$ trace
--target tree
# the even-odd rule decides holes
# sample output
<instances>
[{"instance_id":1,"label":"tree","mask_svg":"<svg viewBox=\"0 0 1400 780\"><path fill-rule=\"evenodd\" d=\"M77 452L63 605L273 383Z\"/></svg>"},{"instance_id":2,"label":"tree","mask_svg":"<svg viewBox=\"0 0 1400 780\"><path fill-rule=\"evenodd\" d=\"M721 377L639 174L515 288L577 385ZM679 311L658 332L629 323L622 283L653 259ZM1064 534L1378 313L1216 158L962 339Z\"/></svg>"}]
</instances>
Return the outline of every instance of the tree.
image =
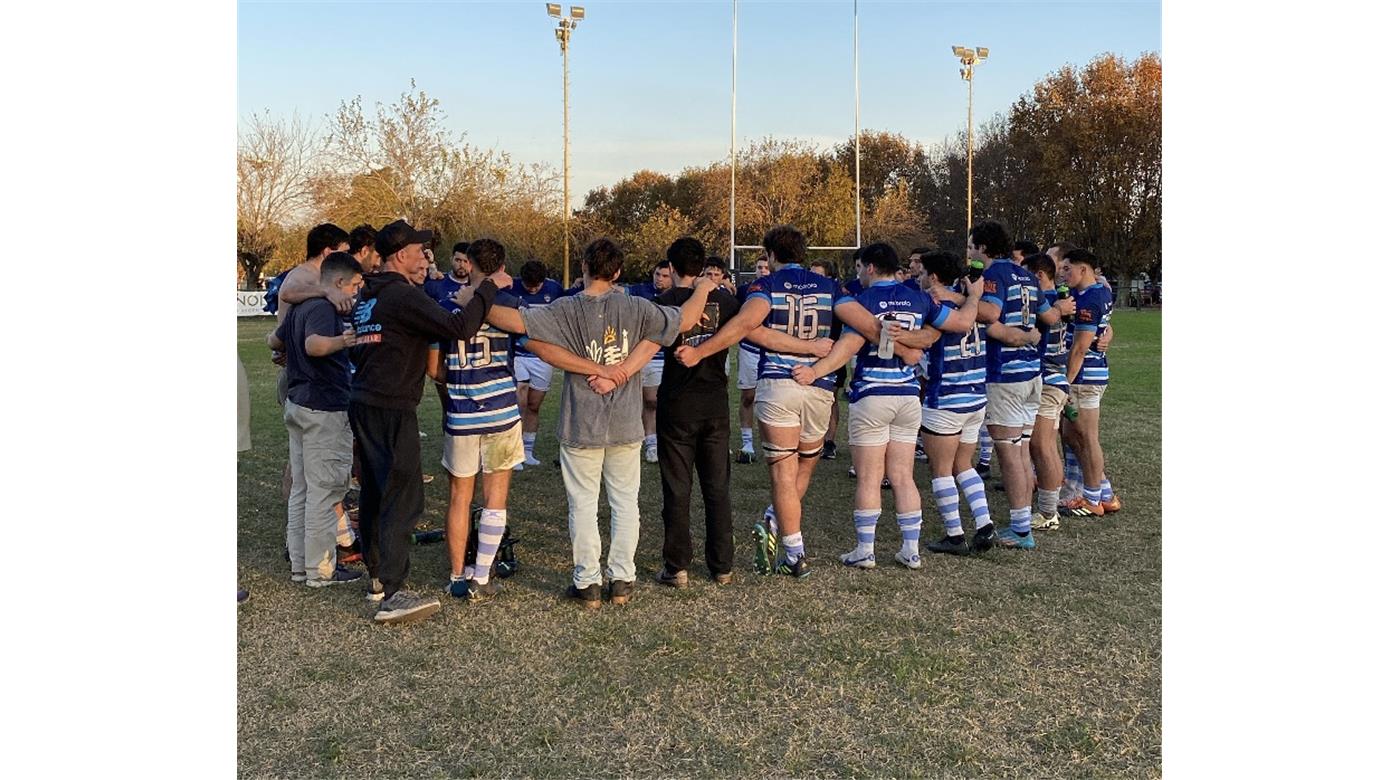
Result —
<instances>
[{"instance_id":1,"label":"tree","mask_svg":"<svg viewBox=\"0 0 1400 780\"><path fill-rule=\"evenodd\" d=\"M273 120L266 113L250 117L239 139L236 167L237 175L237 258L245 289L257 288L263 268L272 260L285 231L292 223L304 220L311 202L311 184L319 164L318 143L315 133L295 115L288 121Z\"/></svg>"}]
</instances>

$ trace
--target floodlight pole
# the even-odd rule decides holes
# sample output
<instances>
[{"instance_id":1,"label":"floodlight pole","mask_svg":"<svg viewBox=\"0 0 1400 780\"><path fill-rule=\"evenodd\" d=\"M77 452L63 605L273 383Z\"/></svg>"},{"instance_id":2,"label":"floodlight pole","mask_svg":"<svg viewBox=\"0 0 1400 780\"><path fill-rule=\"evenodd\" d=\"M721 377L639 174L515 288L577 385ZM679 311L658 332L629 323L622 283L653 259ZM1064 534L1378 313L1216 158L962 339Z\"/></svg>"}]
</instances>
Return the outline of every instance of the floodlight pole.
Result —
<instances>
[{"instance_id":1,"label":"floodlight pole","mask_svg":"<svg viewBox=\"0 0 1400 780\"><path fill-rule=\"evenodd\" d=\"M966 47L954 46L953 51L963 66L961 73L962 78L968 82L967 172L967 230L969 234L972 226L973 186L973 83L974 68L989 54L985 47Z\"/></svg>"},{"instance_id":2,"label":"floodlight pole","mask_svg":"<svg viewBox=\"0 0 1400 780\"><path fill-rule=\"evenodd\" d=\"M853 50L855 94L855 143L854 147L855 157L855 246L862 246L861 235L861 212L860 169L860 138L861 134L860 111L859 46L858 0L853 0Z\"/></svg>"},{"instance_id":3,"label":"floodlight pole","mask_svg":"<svg viewBox=\"0 0 1400 780\"><path fill-rule=\"evenodd\" d=\"M547 12L551 17L559 19L555 34L561 49L563 68L563 221L564 232L563 243L563 284L567 289L570 285L570 227L571 213L569 188L570 176L569 120L568 101L568 48L572 32L577 26L578 20L583 18L584 9L580 6L570 7L570 17L564 17L561 5L547 3Z\"/></svg>"},{"instance_id":4,"label":"floodlight pole","mask_svg":"<svg viewBox=\"0 0 1400 780\"><path fill-rule=\"evenodd\" d=\"M729 267L732 274L737 281L736 264L736 132L737 102L737 55L738 27L737 22L738 0L732 0L732 36L733 40L731 64L731 139L730 150L731 172L730 223L730 257Z\"/></svg>"}]
</instances>

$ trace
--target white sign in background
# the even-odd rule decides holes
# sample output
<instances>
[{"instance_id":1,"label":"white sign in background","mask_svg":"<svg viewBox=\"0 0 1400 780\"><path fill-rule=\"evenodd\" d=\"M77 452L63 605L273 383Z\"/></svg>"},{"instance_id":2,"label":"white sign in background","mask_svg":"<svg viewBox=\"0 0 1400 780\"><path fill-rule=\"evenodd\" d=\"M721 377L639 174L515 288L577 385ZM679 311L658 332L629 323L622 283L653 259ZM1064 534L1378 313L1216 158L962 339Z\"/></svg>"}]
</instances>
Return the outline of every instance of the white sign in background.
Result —
<instances>
[{"instance_id":1,"label":"white sign in background","mask_svg":"<svg viewBox=\"0 0 1400 780\"><path fill-rule=\"evenodd\" d=\"M263 310L265 303L264 298L266 290L237 290L238 309L237 317L258 316L267 316L267 312Z\"/></svg>"}]
</instances>

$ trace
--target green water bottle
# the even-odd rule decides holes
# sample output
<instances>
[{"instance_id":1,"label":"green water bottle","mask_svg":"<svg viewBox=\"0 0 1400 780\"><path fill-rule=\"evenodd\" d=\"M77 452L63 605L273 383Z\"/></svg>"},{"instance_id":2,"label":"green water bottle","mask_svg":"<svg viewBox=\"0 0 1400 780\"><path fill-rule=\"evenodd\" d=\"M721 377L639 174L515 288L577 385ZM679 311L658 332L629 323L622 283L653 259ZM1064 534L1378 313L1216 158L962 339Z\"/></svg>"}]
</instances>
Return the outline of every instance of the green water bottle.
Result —
<instances>
[{"instance_id":1,"label":"green water bottle","mask_svg":"<svg viewBox=\"0 0 1400 780\"><path fill-rule=\"evenodd\" d=\"M1079 413L1079 411L1075 405L1072 397L1067 403L1064 410L1065 417L1072 422L1077 420Z\"/></svg>"}]
</instances>

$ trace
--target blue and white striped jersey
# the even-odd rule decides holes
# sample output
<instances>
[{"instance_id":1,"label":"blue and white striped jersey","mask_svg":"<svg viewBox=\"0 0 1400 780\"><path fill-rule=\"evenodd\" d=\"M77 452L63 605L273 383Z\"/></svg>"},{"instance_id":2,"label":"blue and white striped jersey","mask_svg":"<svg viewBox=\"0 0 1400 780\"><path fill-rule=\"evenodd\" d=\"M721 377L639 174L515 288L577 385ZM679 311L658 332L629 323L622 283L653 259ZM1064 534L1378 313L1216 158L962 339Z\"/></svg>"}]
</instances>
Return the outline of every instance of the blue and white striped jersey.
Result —
<instances>
[{"instance_id":1,"label":"blue and white striped jersey","mask_svg":"<svg viewBox=\"0 0 1400 780\"><path fill-rule=\"evenodd\" d=\"M1037 315L1049 309L1050 305L1041 292L1034 276L1007 258L997 258L988 264L984 273L984 289L981 301L997 304L1001 310L998 322L1010 327L1017 327L1027 331L1036 327ZM994 339L987 342L987 381L997 383L1012 383L1034 380L1040 373L1039 349L1035 344L1017 348L1006 347Z\"/></svg>"},{"instance_id":2,"label":"blue and white striped jersey","mask_svg":"<svg viewBox=\"0 0 1400 780\"><path fill-rule=\"evenodd\" d=\"M802 340L829 339L835 318L834 307L852 299L842 290L840 282L809 271L797 265L787 265L780 270L755 280L746 289L745 300L762 295L772 306L763 325ZM760 352L758 371L760 379L790 379L793 368L799 365L812 366L819 359L810 355L797 355L766 350ZM831 374L817 379L812 385L830 391L834 391L835 375Z\"/></svg>"},{"instance_id":3,"label":"blue and white striped jersey","mask_svg":"<svg viewBox=\"0 0 1400 780\"><path fill-rule=\"evenodd\" d=\"M1039 344L1039 353L1041 364L1041 377L1044 385L1056 387L1069 392L1069 382L1065 375L1068 355L1067 329L1064 320L1044 332Z\"/></svg>"},{"instance_id":4,"label":"blue and white striped jersey","mask_svg":"<svg viewBox=\"0 0 1400 780\"><path fill-rule=\"evenodd\" d=\"M1086 355L1079 376L1074 379L1074 384L1097 385L1106 385L1110 377L1106 354L1099 349L1099 339L1110 322L1113 308L1112 296L1103 284L1097 283L1081 291L1073 291L1076 308L1074 319L1074 332L1092 331L1094 338Z\"/></svg>"},{"instance_id":5,"label":"blue and white striped jersey","mask_svg":"<svg viewBox=\"0 0 1400 780\"><path fill-rule=\"evenodd\" d=\"M665 292L656 290L651 282L630 285L626 288L629 295L646 299L655 302L657 296ZM651 358L649 362L652 366L658 368L664 366L665 360L665 350L658 350Z\"/></svg>"},{"instance_id":6,"label":"blue and white striped jersey","mask_svg":"<svg viewBox=\"0 0 1400 780\"><path fill-rule=\"evenodd\" d=\"M978 323L966 334L946 333L928 349L928 378L924 406L931 409L939 409L961 413L973 412L986 407L987 355L986 324Z\"/></svg>"},{"instance_id":7,"label":"blue and white striped jersey","mask_svg":"<svg viewBox=\"0 0 1400 780\"><path fill-rule=\"evenodd\" d=\"M917 331L927 322L939 328L953 311L947 305L934 303L925 292L911 289L893 280L875 282L854 298L879 320L888 318L898 321L906 330ZM878 355L878 344L867 343L856 355L855 369L847 396L852 403L866 396L887 395L918 395L920 387L914 366L907 365L897 356L882 360Z\"/></svg>"},{"instance_id":8,"label":"blue and white striped jersey","mask_svg":"<svg viewBox=\"0 0 1400 780\"><path fill-rule=\"evenodd\" d=\"M460 340L439 344L447 359L447 405L444 416L444 434L462 436L489 434L508 430L520 419L512 362L512 335L484 322L476 336L469 341ZM519 301L508 292L499 291L495 299L496 305L519 308ZM450 298L439 303L451 312L458 309Z\"/></svg>"}]
</instances>

